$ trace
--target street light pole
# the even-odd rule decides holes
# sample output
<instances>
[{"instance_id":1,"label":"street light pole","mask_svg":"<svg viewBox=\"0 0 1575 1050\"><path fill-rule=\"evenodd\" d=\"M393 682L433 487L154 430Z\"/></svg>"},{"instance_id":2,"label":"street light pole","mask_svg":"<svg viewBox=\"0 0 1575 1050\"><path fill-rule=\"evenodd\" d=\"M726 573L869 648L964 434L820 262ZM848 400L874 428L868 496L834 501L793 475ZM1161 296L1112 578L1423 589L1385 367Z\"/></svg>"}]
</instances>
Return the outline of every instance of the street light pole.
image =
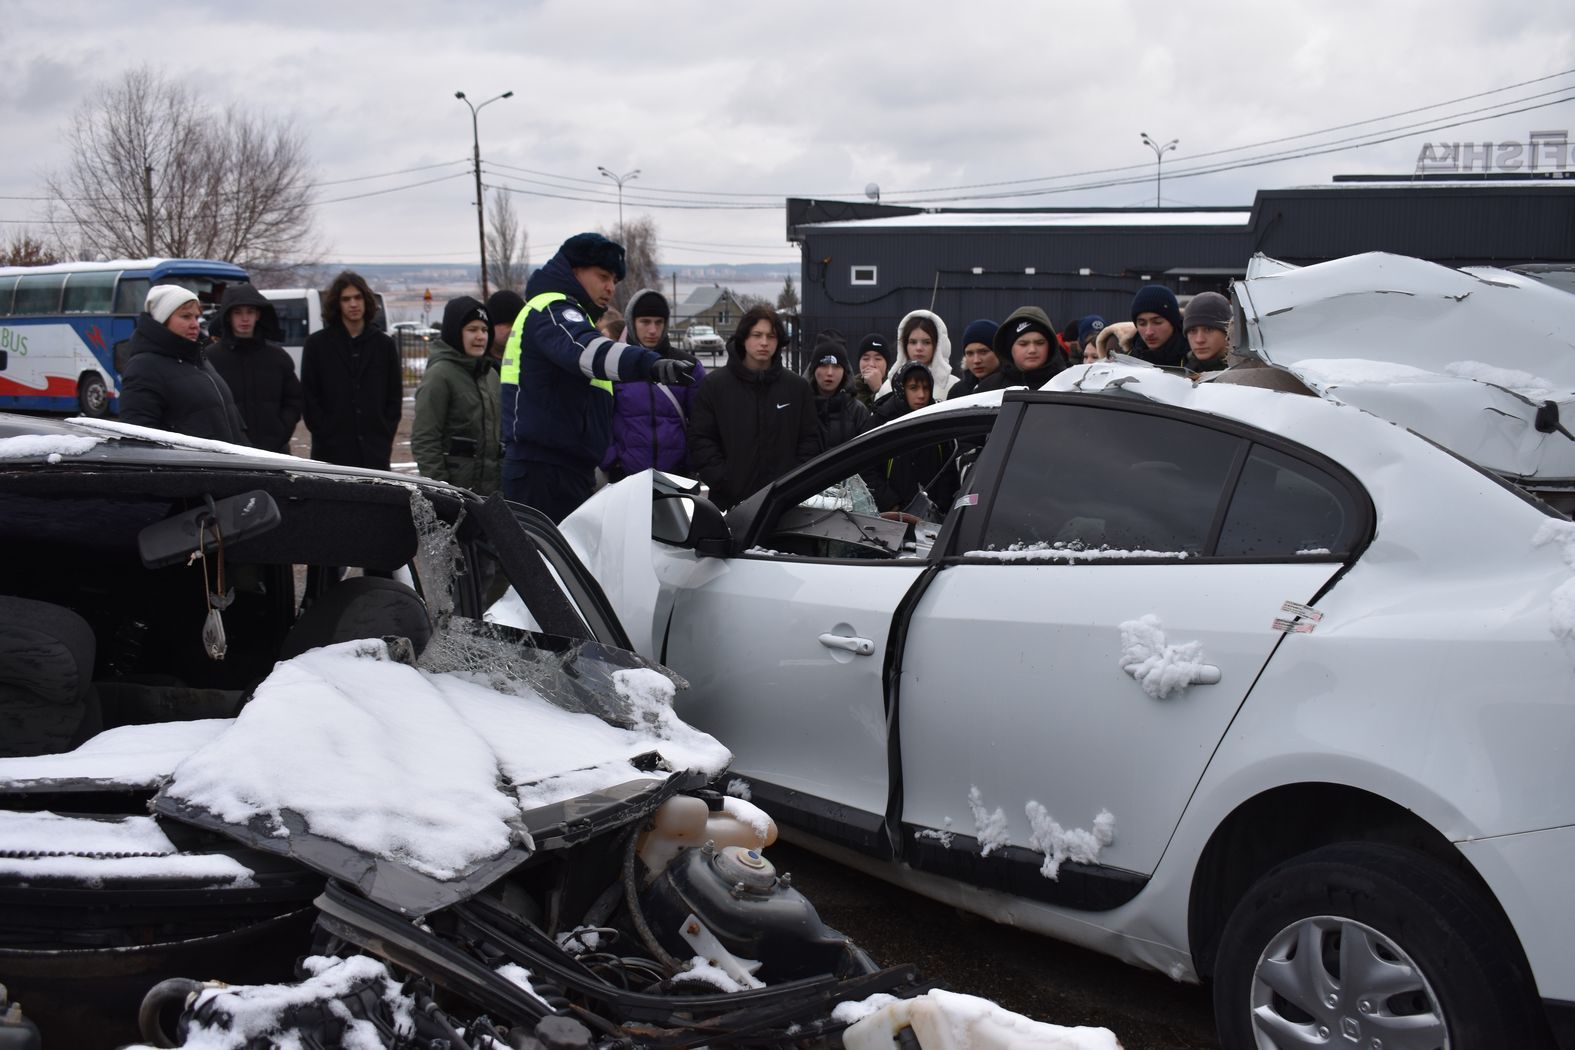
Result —
<instances>
[{"instance_id":1,"label":"street light pole","mask_svg":"<svg viewBox=\"0 0 1575 1050\"><path fill-rule=\"evenodd\" d=\"M622 191L624 183L638 177L641 169L635 169L629 172L619 175L602 166L597 167L600 174L612 180L616 183L618 190L619 223L618 227L620 243L625 239L622 208Z\"/></svg>"},{"instance_id":2,"label":"street light pole","mask_svg":"<svg viewBox=\"0 0 1575 1050\"><path fill-rule=\"evenodd\" d=\"M481 181L479 149L479 135L478 114L480 109L493 102L512 97L513 93L511 89L478 105L473 104L463 91L455 91L455 97L464 102L471 109L473 128L473 165L475 180L476 200L480 254L480 283L481 297L484 302L488 296L488 282L484 222L484 200Z\"/></svg>"},{"instance_id":3,"label":"street light pole","mask_svg":"<svg viewBox=\"0 0 1575 1050\"><path fill-rule=\"evenodd\" d=\"M1173 139L1162 146L1154 141L1146 132L1140 134L1142 142L1154 150L1156 158L1156 208L1162 207L1160 194L1162 157L1164 153L1176 149L1180 139Z\"/></svg>"}]
</instances>

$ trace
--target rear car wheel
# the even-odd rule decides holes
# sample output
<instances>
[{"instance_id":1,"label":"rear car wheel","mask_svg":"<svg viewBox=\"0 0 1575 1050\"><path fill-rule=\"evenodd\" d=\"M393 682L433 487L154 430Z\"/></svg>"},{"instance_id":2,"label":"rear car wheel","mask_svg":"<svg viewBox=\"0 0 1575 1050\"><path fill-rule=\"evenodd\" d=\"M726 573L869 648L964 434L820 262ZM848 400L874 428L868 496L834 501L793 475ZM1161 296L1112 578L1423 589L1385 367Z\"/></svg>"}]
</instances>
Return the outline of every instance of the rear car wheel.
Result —
<instances>
[{"instance_id":1,"label":"rear car wheel","mask_svg":"<svg viewBox=\"0 0 1575 1050\"><path fill-rule=\"evenodd\" d=\"M1540 1048L1548 1041L1531 979L1501 917L1475 886L1439 862L1413 850L1378 844L1350 844L1322 848L1293 859L1272 870L1249 889L1226 923L1214 972L1215 1017L1224 1050L1287 1050L1327 1045L1362 1050L1468 1050L1490 1046Z\"/></svg>"},{"instance_id":2,"label":"rear car wheel","mask_svg":"<svg viewBox=\"0 0 1575 1050\"><path fill-rule=\"evenodd\" d=\"M106 382L99 373L90 371L79 377L77 396L81 415L96 418L104 416L108 410L109 398Z\"/></svg>"}]
</instances>

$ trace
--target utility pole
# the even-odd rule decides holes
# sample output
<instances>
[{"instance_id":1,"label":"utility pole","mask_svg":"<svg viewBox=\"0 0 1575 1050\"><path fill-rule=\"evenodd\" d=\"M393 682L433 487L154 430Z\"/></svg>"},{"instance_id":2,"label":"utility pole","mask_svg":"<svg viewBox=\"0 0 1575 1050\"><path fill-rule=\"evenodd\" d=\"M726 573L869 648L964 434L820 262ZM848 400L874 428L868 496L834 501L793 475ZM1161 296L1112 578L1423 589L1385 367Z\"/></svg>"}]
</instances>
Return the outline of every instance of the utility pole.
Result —
<instances>
[{"instance_id":1,"label":"utility pole","mask_svg":"<svg viewBox=\"0 0 1575 1050\"><path fill-rule=\"evenodd\" d=\"M1161 207L1160 189L1161 185L1161 171L1162 157L1164 153L1176 149L1180 139L1173 139L1162 146L1149 137L1145 131L1139 134L1144 143L1154 150L1156 158L1156 208Z\"/></svg>"},{"instance_id":2,"label":"utility pole","mask_svg":"<svg viewBox=\"0 0 1575 1050\"><path fill-rule=\"evenodd\" d=\"M143 183L145 214L145 250L147 258L152 258L154 254L154 212L152 179L153 167L145 164L143 176Z\"/></svg>"},{"instance_id":3,"label":"utility pole","mask_svg":"<svg viewBox=\"0 0 1575 1050\"><path fill-rule=\"evenodd\" d=\"M480 259L480 284L481 298L484 302L488 297L488 278L486 252L484 218L484 199L481 180L479 145L479 133L478 114L480 109L493 102L512 97L513 93L511 89L478 105L471 103L463 91L455 91L455 97L469 106L473 120L473 167L474 171Z\"/></svg>"}]
</instances>

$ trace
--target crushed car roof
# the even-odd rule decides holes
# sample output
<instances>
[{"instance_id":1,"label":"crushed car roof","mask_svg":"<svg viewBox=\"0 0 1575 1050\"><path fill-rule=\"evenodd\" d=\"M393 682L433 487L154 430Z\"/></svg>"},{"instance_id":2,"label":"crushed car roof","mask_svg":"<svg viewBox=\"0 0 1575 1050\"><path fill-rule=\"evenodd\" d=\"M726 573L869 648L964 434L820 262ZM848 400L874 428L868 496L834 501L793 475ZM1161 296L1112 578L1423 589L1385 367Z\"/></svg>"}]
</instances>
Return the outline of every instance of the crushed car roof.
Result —
<instances>
[{"instance_id":1,"label":"crushed car roof","mask_svg":"<svg viewBox=\"0 0 1575 1050\"><path fill-rule=\"evenodd\" d=\"M1566 420L1575 409L1575 296L1525 273L1493 268L1453 269L1426 261L1383 253L1369 253L1300 268L1258 255L1233 290L1246 322L1242 342L1246 353L1291 372L1322 397L1361 408L1412 429L1491 471L1519 479L1575 479L1575 441L1552 426L1557 417L1543 403L1553 402Z\"/></svg>"}]
</instances>

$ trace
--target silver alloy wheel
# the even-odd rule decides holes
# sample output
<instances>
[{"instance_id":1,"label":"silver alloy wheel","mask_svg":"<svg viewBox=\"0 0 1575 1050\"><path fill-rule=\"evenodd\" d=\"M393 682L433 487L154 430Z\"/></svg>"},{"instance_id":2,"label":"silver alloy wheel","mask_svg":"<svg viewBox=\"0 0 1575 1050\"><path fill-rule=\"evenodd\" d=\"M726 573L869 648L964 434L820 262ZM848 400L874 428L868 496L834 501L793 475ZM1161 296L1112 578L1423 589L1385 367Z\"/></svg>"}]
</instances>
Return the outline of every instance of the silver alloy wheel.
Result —
<instances>
[{"instance_id":1,"label":"silver alloy wheel","mask_svg":"<svg viewBox=\"0 0 1575 1050\"><path fill-rule=\"evenodd\" d=\"M1250 999L1256 1045L1261 1050L1282 1050L1334 1046L1360 1050L1448 1050L1450 1044L1444 1013L1424 973L1397 944L1375 929L1345 917L1324 915L1304 918L1284 928L1267 944L1255 967Z\"/></svg>"}]
</instances>

